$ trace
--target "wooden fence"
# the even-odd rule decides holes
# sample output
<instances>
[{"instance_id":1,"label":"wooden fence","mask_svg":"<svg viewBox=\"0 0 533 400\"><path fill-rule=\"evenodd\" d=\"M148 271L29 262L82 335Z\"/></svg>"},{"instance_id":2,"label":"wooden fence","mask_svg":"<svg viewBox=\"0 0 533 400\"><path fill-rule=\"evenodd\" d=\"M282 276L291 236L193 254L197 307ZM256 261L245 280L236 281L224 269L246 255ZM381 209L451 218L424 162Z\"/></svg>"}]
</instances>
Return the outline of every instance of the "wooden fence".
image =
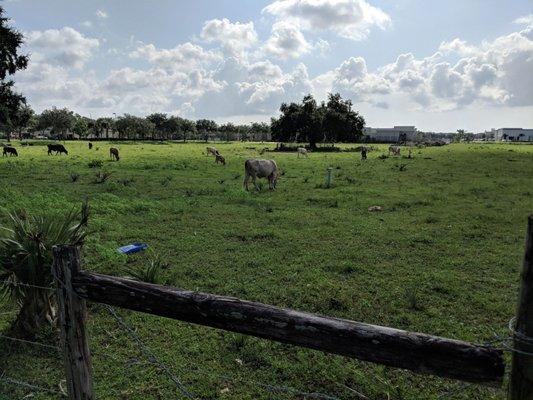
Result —
<instances>
[{"instance_id":1,"label":"wooden fence","mask_svg":"<svg viewBox=\"0 0 533 400\"><path fill-rule=\"evenodd\" d=\"M60 326L69 398L73 400L94 400L91 371L91 360L85 325L86 313L86 300L258 337L412 371L418 373L427 374L490 386L501 386L505 372L502 350L445 338L341 319L321 316L223 296L184 290L98 274L81 270L79 247L57 245L54 249L53 273L56 279ZM533 216L529 216L520 297L513 338L513 361L508 400L533 400Z\"/></svg>"}]
</instances>

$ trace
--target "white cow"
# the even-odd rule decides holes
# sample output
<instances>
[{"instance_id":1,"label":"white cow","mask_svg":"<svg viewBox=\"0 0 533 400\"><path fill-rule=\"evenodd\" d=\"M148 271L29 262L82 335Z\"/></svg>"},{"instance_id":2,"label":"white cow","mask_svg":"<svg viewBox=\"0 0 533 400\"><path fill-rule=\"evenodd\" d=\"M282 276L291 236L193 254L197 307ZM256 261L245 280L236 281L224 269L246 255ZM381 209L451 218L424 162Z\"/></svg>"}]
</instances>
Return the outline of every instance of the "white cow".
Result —
<instances>
[{"instance_id":1,"label":"white cow","mask_svg":"<svg viewBox=\"0 0 533 400\"><path fill-rule=\"evenodd\" d=\"M215 156L219 154L218 150L214 147L206 147L207 152L206 155L210 155L210 154Z\"/></svg>"},{"instance_id":2,"label":"white cow","mask_svg":"<svg viewBox=\"0 0 533 400\"><path fill-rule=\"evenodd\" d=\"M398 146L390 146L389 149L389 155L390 157L391 153L396 156L400 156L400 147Z\"/></svg>"},{"instance_id":3,"label":"white cow","mask_svg":"<svg viewBox=\"0 0 533 400\"><path fill-rule=\"evenodd\" d=\"M298 147L297 150L298 155L297 156L299 159L300 155L305 155L303 156L308 157L308 153L307 149L302 147Z\"/></svg>"},{"instance_id":4,"label":"white cow","mask_svg":"<svg viewBox=\"0 0 533 400\"><path fill-rule=\"evenodd\" d=\"M267 178L269 182L269 189L274 190L276 187L278 171L276 162L274 160L256 159L249 159L245 161L245 176L243 184L246 190L248 191L248 184L250 177L256 189L257 189L256 178Z\"/></svg>"}]
</instances>

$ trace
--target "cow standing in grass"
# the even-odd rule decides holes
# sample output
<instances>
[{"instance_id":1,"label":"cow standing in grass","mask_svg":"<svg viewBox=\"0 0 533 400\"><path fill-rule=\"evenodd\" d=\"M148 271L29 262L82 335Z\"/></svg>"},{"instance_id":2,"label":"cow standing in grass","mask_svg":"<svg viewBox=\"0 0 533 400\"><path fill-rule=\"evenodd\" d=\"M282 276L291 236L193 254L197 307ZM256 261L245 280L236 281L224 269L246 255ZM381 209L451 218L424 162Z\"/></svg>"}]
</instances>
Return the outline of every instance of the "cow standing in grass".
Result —
<instances>
[{"instance_id":1,"label":"cow standing in grass","mask_svg":"<svg viewBox=\"0 0 533 400\"><path fill-rule=\"evenodd\" d=\"M67 155L68 155L68 152L65 147L61 144L49 144L47 145L48 151L48 155L51 155L53 151L57 154L56 155L63 153Z\"/></svg>"},{"instance_id":2,"label":"cow standing in grass","mask_svg":"<svg viewBox=\"0 0 533 400\"><path fill-rule=\"evenodd\" d=\"M362 160L366 160L367 158L367 153L368 149L364 146L362 146L361 149L361 158Z\"/></svg>"},{"instance_id":3,"label":"cow standing in grass","mask_svg":"<svg viewBox=\"0 0 533 400\"><path fill-rule=\"evenodd\" d=\"M390 146L389 149L389 157L391 154L395 156L400 156L400 147L398 146Z\"/></svg>"},{"instance_id":4,"label":"cow standing in grass","mask_svg":"<svg viewBox=\"0 0 533 400\"><path fill-rule=\"evenodd\" d=\"M220 154L216 148L214 147L207 147L206 150L206 155L210 155L217 156L219 154Z\"/></svg>"},{"instance_id":5,"label":"cow standing in grass","mask_svg":"<svg viewBox=\"0 0 533 400\"><path fill-rule=\"evenodd\" d=\"M297 150L297 156L299 159L301 154L307 158L308 158L308 151L307 149L302 147L298 147Z\"/></svg>"},{"instance_id":6,"label":"cow standing in grass","mask_svg":"<svg viewBox=\"0 0 533 400\"><path fill-rule=\"evenodd\" d=\"M274 190L276 187L277 182L278 168L276 163L274 160L256 159L249 159L245 161L245 176L243 184L246 190L248 191L248 183L251 178L254 185L257 190L258 188L256 182L256 178L267 178L269 182L269 189Z\"/></svg>"},{"instance_id":7,"label":"cow standing in grass","mask_svg":"<svg viewBox=\"0 0 533 400\"><path fill-rule=\"evenodd\" d=\"M88 147L90 151L93 147L93 144L90 142L89 141L88 146Z\"/></svg>"},{"instance_id":8,"label":"cow standing in grass","mask_svg":"<svg viewBox=\"0 0 533 400\"><path fill-rule=\"evenodd\" d=\"M215 163L219 163L223 165L227 164L226 163L225 158L220 154L216 154L215 157Z\"/></svg>"},{"instance_id":9,"label":"cow standing in grass","mask_svg":"<svg viewBox=\"0 0 533 400\"><path fill-rule=\"evenodd\" d=\"M116 148L112 147L111 149L110 147L110 157L112 160L119 161L120 159L119 150Z\"/></svg>"},{"instance_id":10,"label":"cow standing in grass","mask_svg":"<svg viewBox=\"0 0 533 400\"><path fill-rule=\"evenodd\" d=\"M14 156L18 157L18 153L16 149L14 147L6 146L4 147L3 148L3 156Z\"/></svg>"}]
</instances>

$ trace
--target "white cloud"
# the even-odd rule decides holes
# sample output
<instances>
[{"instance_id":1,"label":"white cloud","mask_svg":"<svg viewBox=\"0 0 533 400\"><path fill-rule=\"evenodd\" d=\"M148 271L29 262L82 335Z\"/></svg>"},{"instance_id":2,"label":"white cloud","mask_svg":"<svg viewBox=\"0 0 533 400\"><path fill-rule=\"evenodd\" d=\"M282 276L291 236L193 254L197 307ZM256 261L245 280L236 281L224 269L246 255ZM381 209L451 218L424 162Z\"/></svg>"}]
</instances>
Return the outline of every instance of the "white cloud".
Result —
<instances>
[{"instance_id":1,"label":"white cloud","mask_svg":"<svg viewBox=\"0 0 533 400\"><path fill-rule=\"evenodd\" d=\"M474 55L478 52L477 47L468 45L466 42L458 38L456 38L449 42L445 41L441 43L438 50L446 54L455 53L464 56Z\"/></svg>"},{"instance_id":2,"label":"white cloud","mask_svg":"<svg viewBox=\"0 0 533 400\"><path fill-rule=\"evenodd\" d=\"M105 19L108 18L108 13L106 11L99 9L95 12L95 14L96 16L101 19Z\"/></svg>"},{"instance_id":3,"label":"white cloud","mask_svg":"<svg viewBox=\"0 0 533 400\"><path fill-rule=\"evenodd\" d=\"M59 30L55 29L51 29L44 31L35 31L29 32L26 36L26 44L34 51L33 60L44 61L68 67L82 68L87 61L99 47L99 40L95 38L89 38L72 28L65 27Z\"/></svg>"},{"instance_id":4,"label":"white cloud","mask_svg":"<svg viewBox=\"0 0 533 400\"><path fill-rule=\"evenodd\" d=\"M217 43L221 45L226 54L232 55L236 55L255 44L258 40L256 31L255 31L253 22L243 23L237 22L232 24L228 19L224 18L223 20L215 19L207 21L204 24L200 37L207 42L213 43Z\"/></svg>"},{"instance_id":5,"label":"white cloud","mask_svg":"<svg viewBox=\"0 0 533 400\"><path fill-rule=\"evenodd\" d=\"M533 24L533 14L528 14L530 15L523 16L518 18L514 20L514 23L523 25L532 26Z\"/></svg>"},{"instance_id":6,"label":"white cloud","mask_svg":"<svg viewBox=\"0 0 533 400\"><path fill-rule=\"evenodd\" d=\"M304 30L331 30L343 37L355 40L361 40L367 37L372 27L376 26L382 29L387 28L391 23L390 16L380 9L371 5L364 0L277 0L263 9L263 12L271 14L278 18L299 25Z\"/></svg>"},{"instance_id":7,"label":"white cloud","mask_svg":"<svg viewBox=\"0 0 533 400\"><path fill-rule=\"evenodd\" d=\"M309 52L312 47L306 40L299 28L293 24L285 21L279 21L273 24L271 37L264 43L263 51L267 54L283 59L293 58L297 58L306 53Z\"/></svg>"},{"instance_id":8,"label":"white cloud","mask_svg":"<svg viewBox=\"0 0 533 400\"><path fill-rule=\"evenodd\" d=\"M153 64L170 70L187 68L185 69L191 70L203 64L221 60L221 56L218 52L205 49L198 45L187 42L170 49L158 49L152 44L146 44L140 43L136 49L130 53L130 58L144 59Z\"/></svg>"}]
</instances>

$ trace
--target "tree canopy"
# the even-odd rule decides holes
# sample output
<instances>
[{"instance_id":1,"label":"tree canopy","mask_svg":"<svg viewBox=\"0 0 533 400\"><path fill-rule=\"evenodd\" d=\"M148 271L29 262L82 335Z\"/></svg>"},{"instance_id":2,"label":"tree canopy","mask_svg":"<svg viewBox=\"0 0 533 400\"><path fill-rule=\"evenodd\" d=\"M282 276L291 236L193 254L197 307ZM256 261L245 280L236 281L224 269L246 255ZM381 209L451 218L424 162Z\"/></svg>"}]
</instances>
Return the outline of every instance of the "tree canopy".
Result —
<instances>
[{"instance_id":1,"label":"tree canopy","mask_svg":"<svg viewBox=\"0 0 533 400\"><path fill-rule=\"evenodd\" d=\"M19 55L19 47L23 44L23 35L9 25L9 19L5 16L3 7L0 5L0 126L8 130L13 129L12 123L15 118L18 111L25 103L25 98L20 94L15 92L13 88L14 84L8 77L27 67L28 59L27 55Z\"/></svg>"},{"instance_id":2,"label":"tree canopy","mask_svg":"<svg viewBox=\"0 0 533 400\"><path fill-rule=\"evenodd\" d=\"M289 142L309 142L311 148L316 147L317 142L355 142L362 137L365 123L364 118L357 112L352 109L352 104L351 100L345 100L338 94L328 94L328 100L318 105L312 95L305 96L301 103L283 103L280 108L281 115L277 118L272 118L271 122L272 138L278 141Z\"/></svg>"},{"instance_id":3,"label":"tree canopy","mask_svg":"<svg viewBox=\"0 0 533 400\"><path fill-rule=\"evenodd\" d=\"M72 129L76 118L75 119L74 113L66 108L60 109L53 107L54 108L45 110L40 114L38 127L41 129L45 129L49 128L53 134L55 134L62 138L65 138L65 134Z\"/></svg>"}]
</instances>

